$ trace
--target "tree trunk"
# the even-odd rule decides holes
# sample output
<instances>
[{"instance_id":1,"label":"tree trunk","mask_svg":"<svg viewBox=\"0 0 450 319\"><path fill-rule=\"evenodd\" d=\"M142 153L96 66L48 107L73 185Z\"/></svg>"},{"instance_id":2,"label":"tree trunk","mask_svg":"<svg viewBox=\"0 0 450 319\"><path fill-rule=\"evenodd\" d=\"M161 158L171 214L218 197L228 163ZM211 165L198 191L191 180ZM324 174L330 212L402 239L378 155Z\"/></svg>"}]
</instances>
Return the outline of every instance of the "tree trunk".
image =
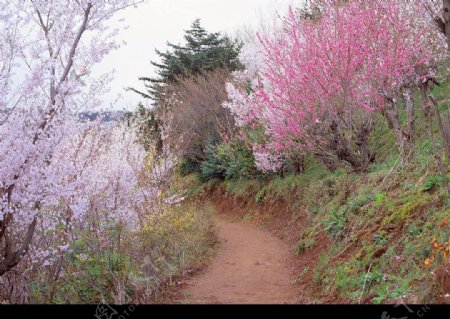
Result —
<instances>
[{"instance_id":1,"label":"tree trunk","mask_svg":"<svg viewBox=\"0 0 450 319\"><path fill-rule=\"evenodd\" d=\"M413 145L409 139L408 134L404 132L399 119L399 113L397 100L394 98L390 98L392 99L388 99L388 106L385 115L389 118L387 119L392 125L392 129L393 129L396 141L396 144L400 151L401 152L411 151L413 149Z\"/></svg>"},{"instance_id":2,"label":"tree trunk","mask_svg":"<svg viewBox=\"0 0 450 319\"><path fill-rule=\"evenodd\" d=\"M299 174L304 172L304 157L302 154L294 159L294 163L295 173L298 174Z\"/></svg>"},{"instance_id":3,"label":"tree trunk","mask_svg":"<svg viewBox=\"0 0 450 319\"><path fill-rule=\"evenodd\" d=\"M434 156L442 177L443 177L444 183L445 186L449 195L450 195L450 185L444 165L443 161L441 157L438 149L434 140L432 125L433 127L433 121L432 116L428 116L428 129L429 139L433 150Z\"/></svg>"},{"instance_id":4,"label":"tree trunk","mask_svg":"<svg viewBox=\"0 0 450 319\"><path fill-rule=\"evenodd\" d=\"M422 98L422 104L424 115L427 119L430 114L431 107L430 102L430 100L428 96L428 85L425 83L420 86L420 90Z\"/></svg>"},{"instance_id":5,"label":"tree trunk","mask_svg":"<svg viewBox=\"0 0 450 319\"><path fill-rule=\"evenodd\" d=\"M439 16L439 13L431 11L431 14L436 16L431 17L433 18L436 25L439 30L446 38L448 49L450 52L450 0L443 0L442 3L441 13Z\"/></svg>"},{"instance_id":6,"label":"tree trunk","mask_svg":"<svg viewBox=\"0 0 450 319\"><path fill-rule=\"evenodd\" d=\"M404 90L404 94L406 105L407 120L406 137L408 142L412 145L414 145L414 138L415 124L414 103L414 97L412 88L405 88Z\"/></svg>"},{"instance_id":7,"label":"tree trunk","mask_svg":"<svg viewBox=\"0 0 450 319\"><path fill-rule=\"evenodd\" d=\"M330 172L332 172L336 171L337 167L336 163L333 159L323 153L317 152L315 154L314 152L314 156L321 160L322 162L327 168Z\"/></svg>"},{"instance_id":8,"label":"tree trunk","mask_svg":"<svg viewBox=\"0 0 450 319\"><path fill-rule=\"evenodd\" d=\"M374 121L370 120L369 122L361 126L356 133L356 145L358 146L360 158L365 170L369 164L373 162L375 158L375 154L369 150L369 141L370 135L373 130L374 126Z\"/></svg>"},{"instance_id":9,"label":"tree trunk","mask_svg":"<svg viewBox=\"0 0 450 319\"><path fill-rule=\"evenodd\" d=\"M332 133L329 143L330 148L339 160L349 163L354 171L360 173L366 171L369 163L370 156L368 155L358 154L352 149L351 145L351 141L348 141L342 134L339 128L337 121L332 121L330 128ZM361 136L357 142L362 145L358 145L359 149L367 149L368 139L368 134L361 133ZM364 153L368 153L367 151Z\"/></svg>"},{"instance_id":10,"label":"tree trunk","mask_svg":"<svg viewBox=\"0 0 450 319\"><path fill-rule=\"evenodd\" d=\"M32 222L29 226L25 237L19 249L15 250L13 239L5 232L3 237L4 239L4 245L3 260L0 261L0 277L2 276L16 266L27 252L31 243L36 226L37 221L35 217Z\"/></svg>"},{"instance_id":11,"label":"tree trunk","mask_svg":"<svg viewBox=\"0 0 450 319\"><path fill-rule=\"evenodd\" d=\"M436 116L443 142L447 157L450 161L450 118L447 118L447 121L444 120L440 114L439 105L437 101L434 97L430 95L430 99L432 103Z\"/></svg>"},{"instance_id":12,"label":"tree trunk","mask_svg":"<svg viewBox=\"0 0 450 319\"><path fill-rule=\"evenodd\" d=\"M382 116L384 117L388 125L389 129L393 129L394 127L394 126L390 117L388 113L388 108L383 108L381 111Z\"/></svg>"}]
</instances>

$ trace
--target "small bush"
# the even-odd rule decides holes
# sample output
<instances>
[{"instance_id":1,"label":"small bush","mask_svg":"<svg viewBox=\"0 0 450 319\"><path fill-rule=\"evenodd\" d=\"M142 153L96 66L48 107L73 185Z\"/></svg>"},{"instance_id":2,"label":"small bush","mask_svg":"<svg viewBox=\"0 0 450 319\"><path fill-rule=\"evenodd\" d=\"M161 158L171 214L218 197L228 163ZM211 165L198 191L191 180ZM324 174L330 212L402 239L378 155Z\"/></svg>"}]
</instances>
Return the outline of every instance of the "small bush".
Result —
<instances>
[{"instance_id":1,"label":"small bush","mask_svg":"<svg viewBox=\"0 0 450 319\"><path fill-rule=\"evenodd\" d=\"M205 182L210 180L217 179L225 179L226 175L226 171L223 160L220 157L216 156L216 150L210 148L207 152L207 161L200 163L200 176L201 180Z\"/></svg>"},{"instance_id":2,"label":"small bush","mask_svg":"<svg viewBox=\"0 0 450 319\"><path fill-rule=\"evenodd\" d=\"M332 213L321 223L323 224L326 231L331 235L336 238L338 238L342 237L345 231L346 221L346 209L342 208L337 211L333 209Z\"/></svg>"},{"instance_id":3,"label":"small bush","mask_svg":"<svg viewBox=\"0 0 450 319\"><path fill-rule=\"evenodd\" d=\"M422 187L422 190L428 192L434 190L438 188L442 185L443 181L443 180L442 176L437 176L431 175L427 177Z\"/></svg>"},{"instance_id":4,"label":"small bush","mask_svg":"<svg viewBox=\"0 0 450 319\"><path fill-rule=\"evenodd\" d=\"M235 139L227 143L220 144L215 147L210 147L207 152L207 161L201 163L201 176L204 181L215 179L228 179L249 178L256 177L260 174L255 165L253 153L240 139Z\"/></svg>"},{"instance_id":5,"label":"small bush","mask_svg":"<svg viewBox=\"0 0 450 319\"><path fill-rule=\"evenodd\" d=\"M200 163L192 161L192 160L186 158L182 160L178 166L178 171L181 176L186 176L193 173L198 173L200 170Z\"/></svg>"},{"instance_id":6,"label":"small bush","mask_svg":"<svg viewBox=\"0 0 450 319\"><path fill-rule=\"evenodd\" d=\"M374 196L374 203L375 207L381 207L386 199L387 197L388 196L384 193L379 193Z\"/></svg>"}]
</instances>

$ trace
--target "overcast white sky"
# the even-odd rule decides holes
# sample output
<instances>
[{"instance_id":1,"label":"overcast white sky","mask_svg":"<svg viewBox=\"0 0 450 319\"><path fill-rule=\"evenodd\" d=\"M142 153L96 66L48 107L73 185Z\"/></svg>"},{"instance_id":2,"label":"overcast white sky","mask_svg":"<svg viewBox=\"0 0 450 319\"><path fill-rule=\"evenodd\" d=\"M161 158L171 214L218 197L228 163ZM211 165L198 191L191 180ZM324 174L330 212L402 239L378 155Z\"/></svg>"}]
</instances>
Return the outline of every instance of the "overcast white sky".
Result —
<instances>
[{"instance_id":1,"label":"overcast white sky","mask_svg":"<svg viewBox=\"0 0 450 319\"><path fill-rule=\"evenodd\" d=\"M210 32L222 32L232 35L241 27L246 26L256 25L261 18L271 14L276 11L284 13L290 3L298 3L298 0L147 0L136 8L129 8L118 14L117 18L124 17L129 28L121 32L120 36L121 40L125 40L127 44L107 57L101 64L94 69L94 74L100 74L115 69L116 73L111 92L107 97L106 105L112 105L116 109L133 109L142 99L137 95L131 92L124 92L125 87L134 87L138 89L144 89L137 77L154 75L154 70L149 61L157 59L155 49L165 51L167 41L181 44L184 32L196 18L200 18L204 27ZM115 103L118 94L123 96Z\"/></svg>"}]
</instances>

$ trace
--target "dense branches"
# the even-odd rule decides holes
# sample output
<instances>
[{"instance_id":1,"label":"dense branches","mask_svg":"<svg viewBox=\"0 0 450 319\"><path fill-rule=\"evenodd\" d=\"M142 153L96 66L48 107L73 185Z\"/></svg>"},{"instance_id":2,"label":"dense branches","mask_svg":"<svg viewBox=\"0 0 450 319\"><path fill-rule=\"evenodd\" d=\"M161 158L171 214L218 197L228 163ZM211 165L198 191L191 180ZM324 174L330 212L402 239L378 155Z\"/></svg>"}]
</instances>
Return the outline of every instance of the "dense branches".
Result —
<instances>
[{"instance_id":1,"label":"dense branches","mask_svg":"<svg viewBox=\"0 0 450 319\"><path fill-rule=\"evenodd\" d=\"M222 104L227 98L227 94L225 88L225 84L229 78L229 72L225 69L217 69L217 70L179 80L173 86L173 90L175 97L173 102L170 106L170 111L172 115L170 125L172 129L170 138L172 143L179 144L181 148L179 154L183 157L195 163L200 163L206 159L206 150L209 145L214 145L224 140L229 140L235 133L235 128L234 121L229 111L223 108Z\"/></svg>"}]
</instances>

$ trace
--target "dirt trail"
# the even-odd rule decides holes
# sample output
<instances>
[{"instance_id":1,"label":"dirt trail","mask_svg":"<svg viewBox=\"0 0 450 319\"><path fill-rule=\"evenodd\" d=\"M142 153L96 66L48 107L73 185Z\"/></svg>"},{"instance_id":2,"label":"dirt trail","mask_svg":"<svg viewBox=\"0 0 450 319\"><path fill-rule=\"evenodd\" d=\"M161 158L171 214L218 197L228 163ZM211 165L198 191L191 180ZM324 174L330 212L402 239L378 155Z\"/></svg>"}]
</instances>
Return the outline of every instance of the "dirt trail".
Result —
<instances>
[{"instance_id":1,"label":"dirt trail","mask_svg":"<svg viewBox=\"0 0 450 319\"><path fill-rule=\"evenodd\" d=\"M182 292L186 299L184 302L191 303L202 303L275 304L290 303L297 296L294 284L293 272L289 267L290 254L288 245L264 231L252 225L228 221L219 217L217 221L219 242L217 255L212 263L204 273L188 281L187 286Z\"/></svg>"}]
</instances>

